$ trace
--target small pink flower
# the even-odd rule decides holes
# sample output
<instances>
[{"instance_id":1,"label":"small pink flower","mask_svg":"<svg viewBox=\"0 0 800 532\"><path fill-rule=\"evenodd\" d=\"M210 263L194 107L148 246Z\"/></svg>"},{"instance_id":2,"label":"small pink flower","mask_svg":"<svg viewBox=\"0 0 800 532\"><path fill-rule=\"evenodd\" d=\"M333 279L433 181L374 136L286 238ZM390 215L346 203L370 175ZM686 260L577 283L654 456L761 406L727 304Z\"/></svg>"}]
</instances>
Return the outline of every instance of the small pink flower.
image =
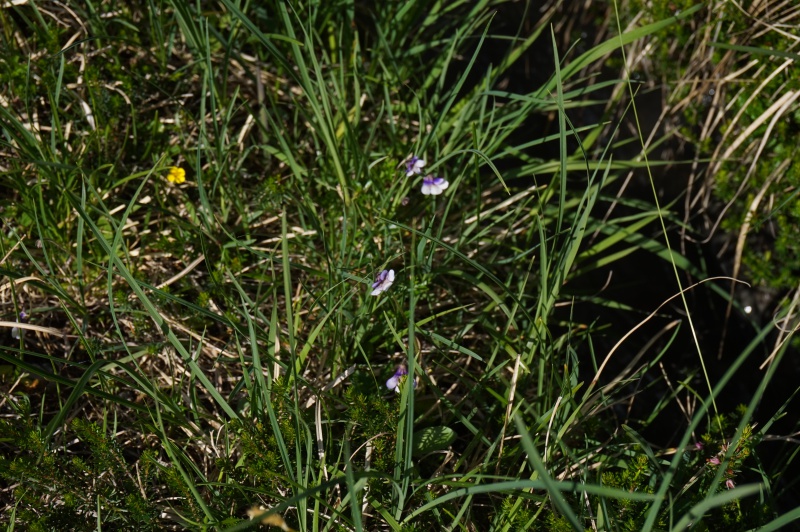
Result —
<instances>
[{"instance_id":1,"label":"small pink flower","mask_svg":"<svg viewBox=\"0 0 800 532\"><path fill-rule=\"evenodd\" d=\"M731 479L727 479L725 484L728 490L729 489L733 489L735 486L735 484L733 480Z\"/></svg>"},{"instance_id":2,"label":"small pink flower","mask_svg":"<svg viewBox=\"0 0 800 532\"><path fill-rule=\"evenodd\" d=\"M715 456L709 459L708 458L708 463L716 466L720 464L721 463L719 457Z\"/></svg>"},{"instance_id":3,"label":"small pink flower","mask_svg":"<svg viewBox=\"0 0 800 532\"><path fill-rule=\"evenodd\" d=\"M695 445L695 449L698 451L702 450L704 448L704 444L701 442L696 442Z\"/></svg>"}]
</instances>

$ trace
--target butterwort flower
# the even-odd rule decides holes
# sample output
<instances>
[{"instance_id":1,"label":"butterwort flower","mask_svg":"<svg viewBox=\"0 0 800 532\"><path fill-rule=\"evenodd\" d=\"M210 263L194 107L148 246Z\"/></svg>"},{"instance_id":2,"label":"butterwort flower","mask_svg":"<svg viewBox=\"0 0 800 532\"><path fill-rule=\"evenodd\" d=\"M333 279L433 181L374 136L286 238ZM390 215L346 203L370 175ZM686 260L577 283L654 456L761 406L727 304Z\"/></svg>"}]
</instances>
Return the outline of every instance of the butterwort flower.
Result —
<instances>
[{"instance_id":1,"label":"butterwort flower","mask_svg":"<svg viewBox=\"0 0 800 532\"><path fill-rule=\"evenodd\" d=\"M178 184L182 184L185 180L185 170L179 167L171 167L171 168L167 176L167 180L172 183Z\"/></svg>"},{"instance_id":2,"label":"butterwort flower","mask_svg":"<svg viewBox=\"0 0 800 532\"><path fill-rule=\"evenodd\" d=\"M448 188L449 184L444 178L429 175L423 178L422 194L427 195L438 195Z\"/></svg>"},{"instance_id":3,"label":"butterwort flower","mask_svg":"<svg viewBox=\"0 0 800 532\"><path fill-rule=\"evenodd\" d=\"M394 270L384 270L378 274L375 281L372 285L373 290L370 295L375 296L379 295L383 292L390 288L393 283L395 278L395 274Z\"/></svg>"},{"instance_id":4,"label":"butterwort flower","mask_svg":"<svg viewBox=\"0 0 800 532\"><path fill-rule=\"evenodd\" d=\"M418 156L413 156L406 164L407 173L406 171L406 177L410 177L416 174L421 174L422 168L426 165L426 161L417 157Z\"/></svg>"}]
</instances>

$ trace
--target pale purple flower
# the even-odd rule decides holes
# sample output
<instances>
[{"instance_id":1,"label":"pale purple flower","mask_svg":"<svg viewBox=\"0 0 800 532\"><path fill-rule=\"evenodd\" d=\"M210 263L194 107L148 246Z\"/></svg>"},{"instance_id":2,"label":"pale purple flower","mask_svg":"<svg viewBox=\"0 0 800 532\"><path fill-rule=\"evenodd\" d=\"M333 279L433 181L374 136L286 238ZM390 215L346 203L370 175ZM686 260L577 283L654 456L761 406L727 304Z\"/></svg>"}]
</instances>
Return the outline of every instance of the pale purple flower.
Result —
<instances>
[{"instance_id":1,"label":"pale purple flower","mask_svg":"<svg viewBox=\"0 0 800 532\"><path fill-rule=\"evenodd\" d=\"M399 393L401 389L401 385L404 380L408 374L408 372L405 366L399 366L394 375L386 381L386 387L391 390L393 390L397 393ZM414 389L418 386L415 380L413 384Z\"/></svg>"},{"instance_id":2,"label":"pale purple flower","mask_svg":"<svg viewBox=\"0 0 800 532\"><path fill-rule=\"evenodd\" d=\"M410 177L416 174L421 174L423 168L426 164L425 160L421 159L416 156L412 156L410 160L406 164L407 173L406 171L406 177Z\"/></svg>"},{"instance_id":3,"label":"pale purple flower","mask_svg":"<svg viewBox=\"0 0 800 532\"><path fill-rule=\"evenodd\" d=\"M729 489L733 489L735 486L733 479L727 479L725 484L728 490Z\"/></svg>"},{"instance_id":4,"label":"pale purple flower","mask_svg":"<svg viewBox=\"0 0 800 532\"><path fill-rule=\"evenodd\" d=\"M444 178L429 175L423 178L422 193L425 195L438 195L448 188L449 184Z\"/></svg>"},{"instance_id":5,"label":"pale purple flower","mask_svg":"<svg viewBox=\"0 0 800 532\"><path fill-rule=\"evenodd\" d=\"M394 270L384 270L377 276L375 281L372 285L373 290L370 295L375 296L379 295L383 292L390 288L393 283L395 278L395 274Z\"/></svg>"},{"instance_id":6,"label":"pale purple flower","mask_svg":"<svg viewBox=\"0 0 800 532\"><path fill-rule=\"evenodd\" d=\"M400 390L400 384L402 380L408 373L404 366L400 366L396 371L393 376L386 381L386 386L388 389L393 390L398 394Z\"/></svg>"},{"instance_id":7,"label":"pale purple flower","mask_svg":"<svg viewBox=\"0 0 800 532\"><path fill-rule=\"evenodd\" d=\"M11 336L16 340L18 340L20 336L20 329L17 327L12 327L11 332ZM16 321L19 323L26 323L28 316L23 310L19 315L19 317Z\"/></svg>"},{"instance_id":8,"label":"pale purple flower","mask_svg":"<svg viewBox=\"0 0 800 532\"><path fill-rule=\"evenodd\" d=\"M704 448L704 444L701 442L696 442L695 445L695 450L699 451L703 449Z\"/></svg>"}]
</instances>

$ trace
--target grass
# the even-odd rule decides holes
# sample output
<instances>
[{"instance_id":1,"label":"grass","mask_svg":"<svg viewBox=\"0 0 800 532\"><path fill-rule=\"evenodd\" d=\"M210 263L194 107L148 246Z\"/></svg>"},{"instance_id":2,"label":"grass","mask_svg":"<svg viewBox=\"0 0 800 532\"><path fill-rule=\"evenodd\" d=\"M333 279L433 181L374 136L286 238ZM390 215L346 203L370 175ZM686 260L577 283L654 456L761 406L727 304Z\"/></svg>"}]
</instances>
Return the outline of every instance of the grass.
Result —
<instances>
[{"instance_id":1,"label":"grass","mask_svg":"<svg viewBox=\"0 0 800 532\"><path fill-rule=\"evenodd\" d=\"M625 49L685 23L697 9L647 25L622 28L582 51L555 27L571 9L558 3L536 18L532 6L506 2L310 3L247 5L227 0L198 4L175 0L157 4L17 5L0 11L3 45L14 56L0 64L4 204L0 248L5 326L22 332L2 340L1 475L6 483L0 497L10 530L246 530L269 524L287 530L561 530L776 529L798 518L800 510L779 505L793 488L778 477L797 450L788 438L777 463L762 463L758 451L797 390L774 412L758 407L786 356L789 342L776 339L773 360L741 408L721 412L716 403L774 336L773 325L762 328L725 370L698 378L699 363L711 360L698 340L692 367L684 371L664 363L692 321L667 319L666 307L636 308L608 296L608 273L641 252L675 270L674 297L696 289L684 277L715 284L703 267L667 244L681 218L654 199L626 195L625 177L664 163L646 157L647 147L622 156L646 135L628 133L641 88L627 71L597 77ZM656 328L642 348L610 326L616 314ZM548 68L523 91L508 89L532 58ZM429 172L450 182L443 195L422 195L420 179ZM668 442L649 442L646 431L664 422L678 427L679 436ZM395 283L378 296L370 295L377 274L392 269ZM423 174L406 176L406 163L413 154L426 160ZM384 383L402 367L406 372L393 392ZM185 170L186 182L173 181L175 166Z\"/></svg>"}]
</instances>

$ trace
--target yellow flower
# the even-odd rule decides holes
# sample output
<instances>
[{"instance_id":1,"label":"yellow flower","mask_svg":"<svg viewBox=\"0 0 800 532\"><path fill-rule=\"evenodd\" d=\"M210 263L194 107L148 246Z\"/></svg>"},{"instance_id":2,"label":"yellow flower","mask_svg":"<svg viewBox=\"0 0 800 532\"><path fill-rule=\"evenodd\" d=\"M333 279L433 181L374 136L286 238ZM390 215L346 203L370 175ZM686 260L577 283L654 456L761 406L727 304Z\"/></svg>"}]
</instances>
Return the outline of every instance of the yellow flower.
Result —
<instances>
[{"instance_id":1,"label":"yellow flower","mask_svg":"<svg viewBox=\"0 0 800 532\"><path fill-rule=\"evenodd\" d=\"M169 172L167 178L169 182L177 184L182 184L185 180L185 170L179 167L172 167Z\"/></svg>"}]
</instances>

